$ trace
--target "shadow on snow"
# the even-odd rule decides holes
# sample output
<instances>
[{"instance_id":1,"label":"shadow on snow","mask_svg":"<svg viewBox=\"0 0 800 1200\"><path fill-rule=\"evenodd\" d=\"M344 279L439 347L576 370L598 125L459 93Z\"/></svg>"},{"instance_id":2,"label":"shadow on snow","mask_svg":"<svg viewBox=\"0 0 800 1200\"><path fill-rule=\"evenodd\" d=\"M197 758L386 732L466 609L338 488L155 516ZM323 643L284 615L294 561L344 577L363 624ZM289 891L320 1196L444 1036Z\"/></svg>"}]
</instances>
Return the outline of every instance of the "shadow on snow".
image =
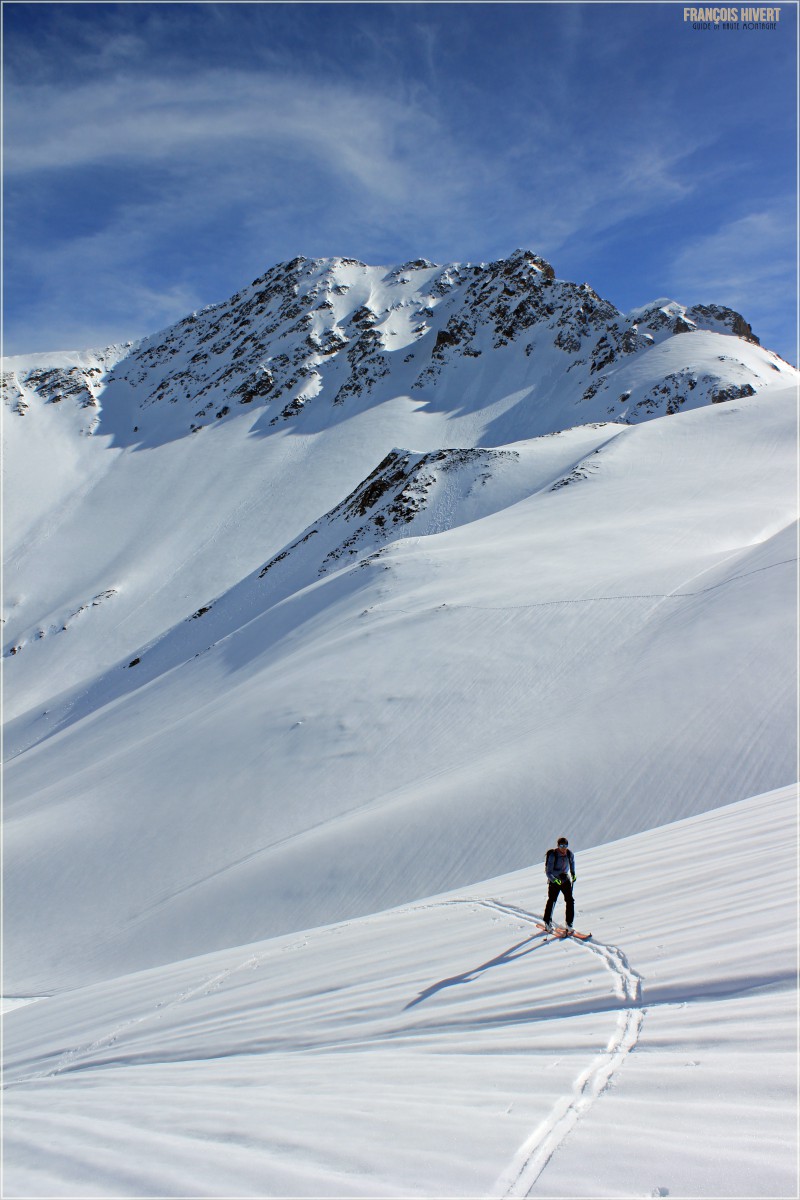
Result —
<instances>
[{"instance_id":1,"label":"shadow on snow","mask_svg":"<svg viewBox=\"0 0 800 1200\"><path fill-rule=\"evenodd\" d=\"M404 1011L411 1009L447 987L455 986L459 984L471 982L486 971L527 955L547 943L537 940L542 937L542 933L536 933L515 944L499 955L488 961L461 974L436 982L424 990L413 1000L406 1005ZM537 945L531 945L535 940Z\"/></svg>"}]
</instances>

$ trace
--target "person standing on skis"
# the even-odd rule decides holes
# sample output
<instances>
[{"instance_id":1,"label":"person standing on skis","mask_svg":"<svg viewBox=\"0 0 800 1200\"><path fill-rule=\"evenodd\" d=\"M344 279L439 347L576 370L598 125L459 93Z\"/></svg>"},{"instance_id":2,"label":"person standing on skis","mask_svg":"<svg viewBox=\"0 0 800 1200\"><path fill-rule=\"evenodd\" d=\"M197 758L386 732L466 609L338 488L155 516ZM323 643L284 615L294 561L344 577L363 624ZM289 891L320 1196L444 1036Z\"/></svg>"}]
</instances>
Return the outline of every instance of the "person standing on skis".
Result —
<instances>
[{"instance_id":1,"label":"person standing on skis","mask_svg":"<svg viewBox=\"0 0 800 1200\"><path fill-rule=\"evenodd\" d=\"M568 933L573 931L574 905L572 886L576 879L574 855L568 847L568 840L564 837L560 837L555 848L547 851L545 862L545 868L548 881L548 896L544 916L544 923L548 930L552 930L552 912L559 895L563 893L566 909L566 926Z\"/></svg>"}]
</instances>

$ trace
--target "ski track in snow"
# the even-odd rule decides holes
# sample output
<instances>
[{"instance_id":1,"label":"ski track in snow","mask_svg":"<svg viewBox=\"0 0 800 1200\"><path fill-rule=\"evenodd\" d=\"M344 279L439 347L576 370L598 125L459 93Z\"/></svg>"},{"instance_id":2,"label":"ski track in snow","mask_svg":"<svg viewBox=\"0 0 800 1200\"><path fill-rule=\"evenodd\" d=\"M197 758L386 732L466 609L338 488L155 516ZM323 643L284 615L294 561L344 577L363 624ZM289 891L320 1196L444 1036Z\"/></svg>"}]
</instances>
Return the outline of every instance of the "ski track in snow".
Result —
<instances>
[{"instance_id":1,"label":"ski track in snow","mask_svg":"<svg viewBox=\"0 0 800 1200\"><path fill-rule=\"evenodd\" d=\"M231 976L246 968L259 966L264 955L253 954L240 964L215 973L194 986L186 988L171 1000L159 1002L154 1009L144 1014L124 1021L107 1034L90 1043L67 1050L59 1058L55 1065L47 1070L33 1073L3 1085L3 1090L21 1084L49 1079L71 1071L76 1071L96 1064L81 1062L82 1057L113 1046L122 1035L150 1020L161 1017L166 1012L198 995L208 994L220 986Z\"/></svg>"},{"instance_id":2,"label":"ski track in snow","mask_svg":"<svg viewBox=\"0 0 800 1200\"><path fill-rule=\"evenodd\" d=\"M573 1084L572 1094L560 1097L547 1117L535 1128L497 1180L490 1194L496 1200L527 1196L562 1143L609 1085L638 1041L646 1012L641 1006L641 978L630 966L623 952L618 948L591 941L583 942L572 939L573 944L600 958L613 978L615 992L620 1002L615 1028L605 1049L582 1071ZM81 1061L86 1056L111 1047L127 1032L149 1020L158 1019L168 1011L198 995L211 993L239 971L258 966L265 956L255 953L237 965L215 973L144 1014L123 1022L106 1035L89 1044L67 1050L50 1069L31 1074L13 1082L17 1085L51 1078L92 1065ZM537 924L542 917L516 906L491 898L463 897L444 901L403 906L397 913L459 905L487 909L512 919Z\"/></svg>"},{"instance_id":3,"label":"ski track in snow","mask_svg":"<svg viewBox=\"0 0 800 1200\"><path fill-rule=\"evenodd\" d=\"M438 604L438 608L451 610L466 609L481 611L511 611L560 606L634 600L659 601L689 599L708 594L744 578L783 566L797 563L799 559L795 556L732 576L708 587L695 591L683 592L626 594L554 599L515 605L494 606L448 602ZM383 614L392 614L399 613L415 616L421 611L388 606L378 610ZM711 567L705 569L702 574L721 565L715 562Z\"/></svg>"},{"instance_id":4,"label":"ski track in snow","mask_svg":"<svg viewBox=\"0 0 800 1200\"><path fill-rule=\"evenodd\" d=\"M491 1195L498 1200L527 1196L561 1144L609 1085L638 1041L647 1010L641 1007L641 977L631 967L622 950L591 941L583 942L572 939L572 943L599 957L613 977L615 992L620 1001L616 1026L604 1051L593 1060L575 1081L571 1095L560 1098L546 1118L532 1132L494 1185ZM513 918L537 924L541 918L523 909L495 900L471 901Z\"/></svg>"}]
</instances>

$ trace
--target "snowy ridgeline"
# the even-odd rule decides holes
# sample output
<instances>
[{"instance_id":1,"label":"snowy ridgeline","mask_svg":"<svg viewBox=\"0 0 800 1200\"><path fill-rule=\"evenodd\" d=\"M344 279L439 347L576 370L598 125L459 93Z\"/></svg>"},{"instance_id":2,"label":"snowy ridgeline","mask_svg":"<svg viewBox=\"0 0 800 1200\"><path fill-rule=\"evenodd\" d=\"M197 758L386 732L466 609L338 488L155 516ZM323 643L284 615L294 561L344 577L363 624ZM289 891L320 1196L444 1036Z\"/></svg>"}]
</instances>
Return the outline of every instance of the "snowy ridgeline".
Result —
<instances>
[{"instance_id":1,"label":"snowy ridgeline","mask_svg":"<svg viewBox=\"0 0 800 1200\"><path fill-rule=\"evenodd\" d=\"M591 850L577 844L577 924L595 936L586 944L545 940L534 925L545 894L542 865L397 909L184 961L32 1003L6 1017L5 1196L556 1197L795 1197L797 1189L795 944L797 788L788 788Z\"/></svg>"},{"instance_id":2,"label":"snowy ridgeline","mask_svg":"<svg viewBox=\"0 0 800 1200\"><path fill-rule=\"evenodd\" d=\"M1 381L8 408L18 417L31 419L44 407L61 406L84 433L111 432L123 444L149 445L224 425L249 408L260 413L263 431L295 426L302 433L334 420L345 420L360 406L403 394L439 408L485 409L520 386L537 401L546 400L545 412L516 413L517 437L597 419L633 421L753 394L776 374L785 382L792 369L776 355L764 350L741 314L716 305L685 306L662 298L625 315L587 285L557 279L549 263L527 250L493 263L437 265L421 260L391 269L344 259L295 260L277 265L226 301L191 314L177 324L143 340L98 351L8 358ZM662 350L674 337L699 334L722 335L734 350L720 341L716 354L699 363L687 347L674 362Z\"/></svg>"}]
</instances>

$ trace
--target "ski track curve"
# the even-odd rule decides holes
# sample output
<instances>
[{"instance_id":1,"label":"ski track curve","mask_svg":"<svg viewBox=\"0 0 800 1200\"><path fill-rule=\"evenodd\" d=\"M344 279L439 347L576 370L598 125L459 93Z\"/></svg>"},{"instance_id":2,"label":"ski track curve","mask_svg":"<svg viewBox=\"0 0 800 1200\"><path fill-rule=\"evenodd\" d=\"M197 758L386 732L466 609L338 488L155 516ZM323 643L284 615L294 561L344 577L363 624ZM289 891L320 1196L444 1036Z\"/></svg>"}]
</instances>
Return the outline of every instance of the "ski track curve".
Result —
<instances>
[{"instance_id":1,"label":"ski track curve","mask_svg":"<svg viewBox=\"0 0 800 1200\"><path fill-rule=\"evenodd\" d=\"M620 948L591 941L583 942L573 940L573 944L599 957L612 976L615 993L620 1002L615 1028L605 1049L577 1076L570 1095L559 1098L551 1111L522 1144L514 1157L499 1177L490 1193L494 1200L529 1196L532 1189L560 1146L610 1084L639 1040L646 1013L642 1005L642 978L630 965ZM493 899L476 899L455 902L477 904L513 918L536 924L541 921L540 917L521 908Z\"/></svg>"},{"instance_id":2,"label":"ski track curve","mask_svg":"<svg viewBox=\"0 0 800 1200\"><path fill-rule=\"evenodd\" d=\"M641 1006L642 980L619 948L592 941L582 942L573 940L572 944L600 958L611 975L619 1005L615 1027L604 1050L594 1058L575 1080L570 1094L559 1098L549 1113L526 1138L489 1193L493 1200L527 1196L563 1142L611 1083L638 1041L647 1010ZM5 1088L52 1078L80 1068L88 1056L114 1045L120 1037L145 1022L162 1017L166 1012L200 994L207 994L222 986L229 977L246 968L258 967L266 955L255 953L239 963L203 979L145 1013L122 1022L106 1035L88 1044L66 1050L49 1068L6 1082ZM461 897L437 902L406 905L396 909L397 913L459 905L486 909L511 919L535 925L542 920L540 916L520 907L493 898ZM347 920L325 932L353 924Z\"/></svg>"}]
</instances>

